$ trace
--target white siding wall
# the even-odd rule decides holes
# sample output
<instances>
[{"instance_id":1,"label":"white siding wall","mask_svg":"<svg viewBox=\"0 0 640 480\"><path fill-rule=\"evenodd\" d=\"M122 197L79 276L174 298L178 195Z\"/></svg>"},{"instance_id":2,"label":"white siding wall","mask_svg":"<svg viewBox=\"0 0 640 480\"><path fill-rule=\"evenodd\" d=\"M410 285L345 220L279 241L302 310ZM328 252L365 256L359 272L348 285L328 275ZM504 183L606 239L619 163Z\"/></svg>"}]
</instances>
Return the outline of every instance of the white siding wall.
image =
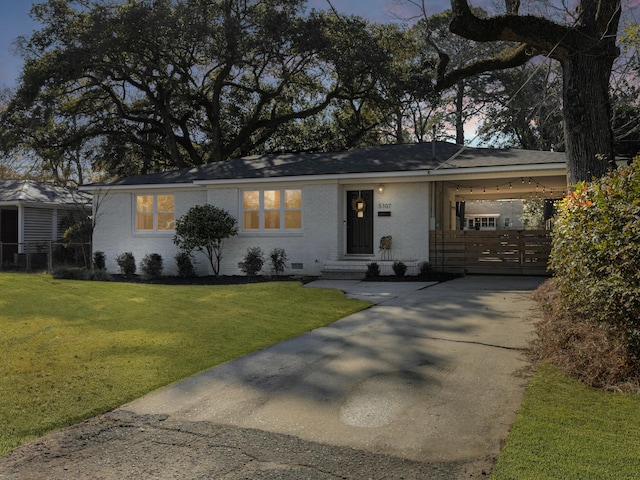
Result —
<instances>
[{"instance_id":1,"label":"white siding wall","mask_svg":"<svg viewBox=\"0 0 640 480\"><path fill-rule=\"evenodd\" d=\"M120 192L112 191L105 195L101 194L97 202L99 206L96 214L96 225L93 238L93 251L103 251L106 256L106 262L107 272L118 273L116 257L125 252L132 252L138 265L146 254L157 253L162 256L164 265L164 274L173 275L177 273L174 259L177 249L173 242L174 232L151 234L134 234L133 227L133 200L135 193L144 194L159 193L155 191L151 192L147 190L138 192ZM206 192L202 190L161 192L175 195L175 213L177 218L183 215L194 205L206 203Z\"/></svg>"},{"instance_id":2,"label":"white siding wall","mask_svg":"<svg viewBox=\"0 0 640 480\"><path fill-rule=\"evenodd\" d=\"M274 248L283 248L288 256L288 267L292 263L303 264L303 269L286 269L287 274L320 275L323 260L338 258L337 234L338 190L337 184L323 185L301 185L303 192L303 232L291 234L267 234L241 233L235 237L225 240L220 274L233 275L242 273L238 266L249 247L261 247L267 257ZM116 258L119 254L129 251L133 253L138 264L147 253L156 253L162 255L164 263L164 274L172 275L177 273L174 258L177 250L173 242L173 234L133 234L133 200L135 192L118 193L111 192L99 201L98 221L94 233L94 251L104 251L107 258L107 271L118 273ZM212 188L206 191L175 192L176 219L183 215L191 206L208 203L227 210L236 218L240 219L240 188ZM195 252L195 268L200 276L212 274L207 258L202 254ZM262 188L253 184L251 188ZM269 268L268 261L264 268Z\"/></svg>"},{"instance_id":3,"label":"white siding wall","mask_svg":"<svg viewBox=\"0 0 640 480\"><path fill-rule=\"evenodd\" d=\"M269 253L275 248L284 248L288 258L286 274L320 275L324 260L341 260L346 250L345 228L346 212L346 190L374 189L374 234L375 258L379 257L377 247L381 236L393 235L393 258L401 260L428 260L428 236L429 188L427 183L405 183L387 184L382 195L376 191L377 184L341 185L335 183L286 185L292 188L301 188L303 192L303 232L287 234L245 233L241 231L238 236L225 240L220 274L225 275L243 274L238 266L249 247L260 247L266 255L265 274L269 271ZM163 255L165 275L177 274L174 258L177 250L173 242L173 233L161 234L133 234L133 200L135 193L175 193L176 219L185 214L190 207L207 203L223 208L240 220L242 188L225 187L173 192L166 191L110 192L98 201L97 223L94 234L94 251L103 251L106 255L108 272L118 273L116 258L119 254L129 251L133 253L138 264L146 254L155 253ZM212 274L208 261L203 254L195 254L198 275ZM280 188L284 185L252 185L251 188ZM378 210L391 211L391 217L377 217ZM301 265L302 269L291 269L291 263Z\"/></svg>"},{"instance_id":4,"label":"white siding wall","mask_svg":"<svg viewBox=\"0 0 640 480\"><path fill-rule=\"evenodd\" d=\"M41 241L50 241L55 240L53 209L44 209L28 207L25 207L24 212L24 235L23 240L25 243Z\"/></svg>"},{"instance_id":5,"label":"white siding wall","mask_svg":"<svg viewBox=\"0 0 640 480\"><path fill-rule=\"evenodd\" d=\"M269 254L275 248L283 248L288 256L286 274L319 275L325 260L338 258L338 236L337 232L338 192L338 184L321 184L319 185L305 185L287 186L287 188L301 188L303 192L303 233L284 234L246 233L240 232L238 236L225 240L221 265L221 274L226 275L243 274L237 264L243 261L248 248L260 247L265 255L264 273L269 273ZM227 210L240 221L241 213L241 188L225 188L223 189L210 189L208 195L208 203ZM198 263L203 266L208 265L205 256L197 256ZM271 185L267 186L254 185L250 188L281 188ZM292 263L302 265L303 269L290 269Z\"/></svg>"},{"instance_id":6,"label":"white siding wall","mask_svg":"<svg viewBox=\"0 0 640 480\"><path fill-rule=\"evenodd\" d=\"M368 189L374 191L374 253L376 258L380 258L378 247L381 237L389 235L393 237L392 255L393 259L406 261L417 260L428 260L429 217L429 183L391 183L384 185L384 193L379 193L377 189L378 185L362 184L345 186L344 191L351 190ZM391 212L391 216L378 217L378 211ZM340 218L346 219L346 207Z\"/></svg>"}]
</instances>

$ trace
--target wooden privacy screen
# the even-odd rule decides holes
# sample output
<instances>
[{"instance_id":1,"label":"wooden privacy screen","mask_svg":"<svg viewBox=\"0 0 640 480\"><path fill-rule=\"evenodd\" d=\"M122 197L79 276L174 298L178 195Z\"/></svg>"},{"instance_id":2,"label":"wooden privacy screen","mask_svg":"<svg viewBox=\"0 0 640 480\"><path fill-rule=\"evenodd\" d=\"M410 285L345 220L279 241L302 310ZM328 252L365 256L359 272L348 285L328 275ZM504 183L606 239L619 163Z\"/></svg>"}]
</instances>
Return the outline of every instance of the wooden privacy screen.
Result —
<instances>
[{"instance_id":1,"label":"wooden privacy screen","mask_svg":"<svg viewBox=\"0 0 640 480\"><path fill-rule=\"evenodd\" d=\"M453 231L430 231L430 263L434 270L458 273L485 274L551 275L547 268L551 247L551 241L550 230L531 230L467 231L455 230Z\"/></svg>"}]
</instances>

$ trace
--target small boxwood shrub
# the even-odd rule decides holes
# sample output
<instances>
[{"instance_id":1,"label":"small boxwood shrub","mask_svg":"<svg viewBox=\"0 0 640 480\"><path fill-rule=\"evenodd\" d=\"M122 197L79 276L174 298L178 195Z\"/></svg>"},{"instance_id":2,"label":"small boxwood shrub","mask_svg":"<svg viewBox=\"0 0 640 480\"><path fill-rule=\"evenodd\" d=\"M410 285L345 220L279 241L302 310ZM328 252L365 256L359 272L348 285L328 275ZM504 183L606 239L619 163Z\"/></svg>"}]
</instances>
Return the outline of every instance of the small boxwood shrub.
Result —
<instances>
[{"instance_id":1,"label":"small boxwood shrub","mask_svg":"<svg viewBox=\"0 0 640 480\"><path fill-rule=\"evenodd\" d=\"M288 259L287 255L284 249L280 248L275 248L271 251L270 255L272 274L278 276L283 274L286 267L286 263Z\"/></svg>"},{"instance_id":2,"label":"small boxwood shrub","mask_svg":"<svg viewBox=\"0 0 640 480\"><path fill-rule=\"evenodd\" d=\"M161 255L156 253L146 254L141 263L141 271L144 278L148 280L154 280L158 279L162 276L163 266L163 260Z\"/></svg>"},{"instance_id":3,"label":"small boxwood shrub","mask_svg":"<svg viewBox=\"0 0 640 480\"><path fill-rule=\"evenodd\" d=\"M372 262L368 264L367 265L367 269L366 274L365 274L367 278L375 278L380 276L380 267L377 262Z\"/></svg>"},{"instance_id":4,"label":"small boxwood shrub","mask_svg":"<svg viewBox=\"0 0 640 480\"><path fill-rule=\"evenodd\" d=\"M104 252L100 251L97 251L93 253L93 259L94 269L99 270L105 270L106 268L106 256Z\"/></svg>"},{"instance_id":5,"label":"small boxwood shrub","mask_svg":"<svg viewBox=\"0 0 640 480\"><path fill-rule=\"evenodd\" d=\"M392 268L396 276L400 277L404 277L407 271L407 267L405 263L401 261L394 261Z\"/></svg>"},{"instance_id":6,"label":"small boxwood shrub","mask_svg":"<svg viewBox=\"0 0 640 480\"><path fill-rule=\"evenodd\" d=\"M433 270L429 262L425 261L424 261L419 264L419 275L422 277L428 278L432 276L433 274Z\"/></svg>"},{"instance_id":7,"label":"small boxwood shrub","mask_svg":"<svg viewBox=\"0 0 640 480\"><path fill-rule=\"evenodd\" d=\"M180 251L175 257L176 264L178 268L178 276L181 278L191 278L196 276L195 269L193 263L193 256L190 252L186 251Z\"/></svg>"},{"instance_id":8,"label":"small boxwood shrub","mask_svg":"<svg viewBox=\"0 0 640 480\"><path fill-rule=\"evenodd\" d=\"M248 248L243 261L242 267L242 271L248 276L257 276L260 272L264 264L264 255L262 249L259 247L252 247Z\"/></svg>"},{"instance_id":9,"label":"small boxwood shrub","mask_svg":"<svg viewBox=\"0 0 640 480\"><path fill-rule=\"evenodd\" d=\"M117 256L116 261L119 267L120 273L126 278L131 278L135 275L136 269L136 263L134 255L130 252L126 252Z\"/></svg>"}]
</instances>

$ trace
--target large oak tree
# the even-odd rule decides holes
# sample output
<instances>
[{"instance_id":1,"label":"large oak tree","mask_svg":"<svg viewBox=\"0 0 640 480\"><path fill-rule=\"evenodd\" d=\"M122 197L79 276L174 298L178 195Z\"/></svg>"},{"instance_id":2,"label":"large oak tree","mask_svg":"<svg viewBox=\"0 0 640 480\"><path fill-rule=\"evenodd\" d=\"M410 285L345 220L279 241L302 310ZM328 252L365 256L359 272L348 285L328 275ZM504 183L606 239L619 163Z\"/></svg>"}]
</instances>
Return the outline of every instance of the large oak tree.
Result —
<instances>
[{"instance_id":1,"label":"large oak tree","mask_svg":"<svg viewBox=\"0 0 640 480\"><path fill-rule=\"evenodd\" d=\"M611 122L611 108L609 94L609 83L614 61L619 55L616 39L621 10L621 0L578 0L576 13L567 23L540 15L519 14L519 1L505 0L505 14L484 18L476 16L466 0L451 0L452 16L451 31L468 39L480 42L492 42L501 41L514 42L512 48L502 56L477 60L461 68L453 70L448 70L449 58L442 54L438 73L437 88L443 89L455 84L461 79L483 72L522 65L538 55L544 55L561 62L563 78L563 113L569 184L602 176L613 163L614 155L614 143Z\"/></svg>"},{"instance_id":2,"label":"large oak tree","mask_svg":"<svg viewBox=\"0 0 640 480\"><path fill-rule=\"evenodd\" d=\"M49 0L33 7L32 16L44 26L23 42L25 65L18 90L2 119L18 145L35 150L42 158L68 158L73 151L93 156L94 167L115 175L127 175L209 163L277 148L272 139L296 136L298 126L307 127L330 107L345 102L360 104L375 91L376 77L391 60L389 49L379 48L375 33L366 21L355 18L337 19L331 14L317 12L305 13L305 0Z\"/></svg>"}]
</instances>

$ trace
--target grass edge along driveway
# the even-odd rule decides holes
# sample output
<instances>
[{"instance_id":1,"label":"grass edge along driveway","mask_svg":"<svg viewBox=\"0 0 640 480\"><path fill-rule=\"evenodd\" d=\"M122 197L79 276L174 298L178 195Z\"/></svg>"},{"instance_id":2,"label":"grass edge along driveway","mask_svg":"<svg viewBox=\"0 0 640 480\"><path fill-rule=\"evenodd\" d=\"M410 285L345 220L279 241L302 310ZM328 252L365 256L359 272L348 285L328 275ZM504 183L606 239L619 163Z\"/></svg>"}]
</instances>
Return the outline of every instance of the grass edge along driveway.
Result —
<instances>
[{"instance_id":1,"label":"grass edge along driveway","mask_svg":"<svg viewBox=\"0 0 640 480\"><path fill-rule=\"evenodd\" d=\"M552 480L617 479L631 479L640 477L640 395L607 392L587 386L569 377L548 363L542 363L531 380L509 436L490 477L495 480L518 479Z\"/></svg>"},{"instance_id":2,"label":"grass edge along driveway","mask_svg":"<svg viewBox=\"0 0 640 480\"><path fill-rule=\"evenodd\" d=\"M59 428L71 425L114 408L160 387L192 375L203 370L330 323L367 307L369 303L347 298L340 291L303 288L299 282L273 282L231 286L183 286L56 280L46 275L0 273L0 441L0 456L18 446Z\"/></svg>"}]
</instances>

